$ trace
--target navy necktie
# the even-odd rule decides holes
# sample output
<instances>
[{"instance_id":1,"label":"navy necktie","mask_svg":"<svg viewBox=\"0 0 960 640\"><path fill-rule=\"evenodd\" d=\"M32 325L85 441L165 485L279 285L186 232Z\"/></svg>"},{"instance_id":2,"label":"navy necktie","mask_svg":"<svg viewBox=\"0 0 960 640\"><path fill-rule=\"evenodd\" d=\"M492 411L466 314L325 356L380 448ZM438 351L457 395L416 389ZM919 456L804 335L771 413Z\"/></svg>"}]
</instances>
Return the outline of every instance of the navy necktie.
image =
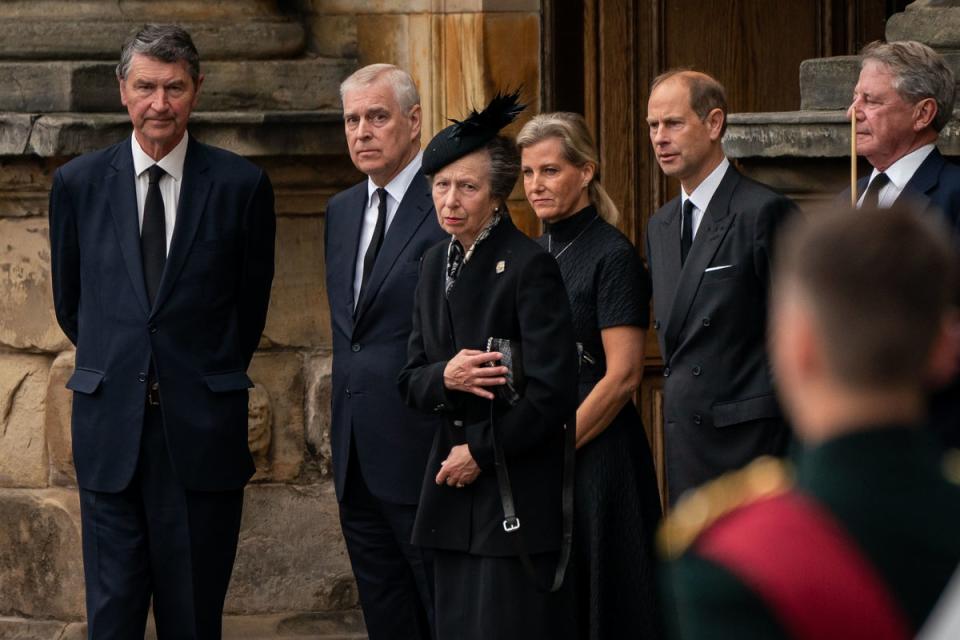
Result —
<instances>
[{"instance_id":1,"label":"navy necktie","mask_svg":"<svg viewBox=\"0 0 960 640\"><path fill-rule=\"evenodd\" d=\"M692 200L688 198L683 204L682 215L681 246L681 266L685 261L693 242L693 222L692 217L694 206Z\"/></svg>"},{"instance_id":2,"label":"navy necktie","mask_svg":"<svg viewBox=\"0 0 960 640\"><path fill-rule=\"evenodd\" d=\"M383 188L378 188L376 191L379 197L378 215L371 240L364 257L363 266L363 271L361 283L361 295L368 281L384 239L387 214L387 191Z\"/></svg>"},{"instance_id":3,"label":"navy necktie","mask_svg":"<svg viewBox=\"0 0 960 640\"><path fill-rule=\"evenodd\" d=\"M148 169L149 184L146 197L141 233L141 248L143 269L149 304L153 306L159 286L166 259L166 244L165 209L159 186L159 181L166 173L162 168L155 164Z\"/></svg>"},{"instance_id":4,"label":"navy necktie","mask_svg":"<svg viewBox=\"0 0 960 640\"><path fill-rule=\"evenodd\" d=\"M865 209L874 209L878 207L879 203L879 194L883 187L889 183L890 179L885 173L881 172L875 176L868 186L860 208Z\"/></svg>"}]
</instances>

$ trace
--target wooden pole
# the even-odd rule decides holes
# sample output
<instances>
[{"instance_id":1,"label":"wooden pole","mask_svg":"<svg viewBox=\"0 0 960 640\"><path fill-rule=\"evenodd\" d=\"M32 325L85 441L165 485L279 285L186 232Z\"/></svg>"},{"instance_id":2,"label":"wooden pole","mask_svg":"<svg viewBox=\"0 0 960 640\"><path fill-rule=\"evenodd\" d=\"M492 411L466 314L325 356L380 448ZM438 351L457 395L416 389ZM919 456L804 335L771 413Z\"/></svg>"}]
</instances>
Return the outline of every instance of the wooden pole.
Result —
<instances>
[{"instance_id":1,"label":"wooden pole","mask_svg":"<svg viewBox=\"0 0 960 640\"><path fill-rule=\"evenodd\" d=\"M851 207L856 208L858 199L857 186L857 162L856 139L856 110L851 107L850 126L850 175Z\"/></svg>"}]
</instances>

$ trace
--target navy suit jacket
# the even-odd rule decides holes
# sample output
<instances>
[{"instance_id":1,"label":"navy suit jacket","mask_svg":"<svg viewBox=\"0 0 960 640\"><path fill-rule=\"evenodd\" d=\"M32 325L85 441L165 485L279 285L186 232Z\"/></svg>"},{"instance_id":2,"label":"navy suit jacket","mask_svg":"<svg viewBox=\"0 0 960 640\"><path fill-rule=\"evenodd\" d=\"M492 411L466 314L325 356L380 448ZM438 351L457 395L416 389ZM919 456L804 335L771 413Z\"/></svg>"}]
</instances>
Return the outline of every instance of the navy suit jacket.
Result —
<instances>
[{"instance_id":1,"label":"navy suit jacket","mask_svg":"<svg viewBox=\"0 0 960 640\"><path fill-rule=\"evenodd\" d=\"M264 326L274 268L275 213L272 187L266 174L247 160L229 152L189 140L174 232L155 304L150 308L144 283L131 140L77 158L62 166L54 176L49 209L54 305L60 326L76 347L76 369L66 386L73 390L73 452L79 486L93 491L117 492L129 485L138 461L146 395L147 374L152 359L160 387L161 404L168 447L175 472L186 489L214 491L241 488L255 471L247 445L247 389L253 386L246 372Z\"/></svg>"},{"instance_id":2,"label":"navy suit jacket","mask_svg":"<svg viewBox=\"0 0 960 640\"><path fill-rule=\"evenodd\" d=\"M398 504L417 504L431 444L439 423L437 418L426 417L405 405L397 387L397 377L406 362L407 342L412 326L413 304L421 258L428 247L448 238L437 222L428 181L419 171L409 186L392 221L363 294L354 312L354 275L363 216L368 197L366 181L337 194L329 201L326 212L325 243L327 291L331 318L333 349L331 443L337 498L343 499L352 436L363 477L372 493L381 499Z\"/></svg>"},{"instance_id":3,"label":"navy suit jacket","mask_svg":"<svg viewBox=\"0 0 960 640\"><path fill-rule=\"evenodd\" d=\"M744 464L759 454L783 454L789 437L776 397L766 350L767 302L773 241L782 222L796 209L791 201L729 167L706 210L685 263L680 264L680 196L658 209L648 224L647 253L653 285L655 324L664 365L664 424L670 502L675 502L682 492Z\"/></svg>"},{"instance_id":4,"label":"navy suit jacket","mask_svg":"<svg viewBox=\"0 0 960 640\"><path fill-rule=\"evenodd\" d=\"M908 182L896 202L900 204L912 204L919 209L941 218L949 230L954 244L960 253L960 167L947 161L935 147ZM949 448L960 447L960 375L945 388L934 394L930 407L930 426ZM862 194L869 181L869 175L858 180L858 192ZM849 202L849 187L840 196L840 201Z\"/></svg>"}]
</instances>

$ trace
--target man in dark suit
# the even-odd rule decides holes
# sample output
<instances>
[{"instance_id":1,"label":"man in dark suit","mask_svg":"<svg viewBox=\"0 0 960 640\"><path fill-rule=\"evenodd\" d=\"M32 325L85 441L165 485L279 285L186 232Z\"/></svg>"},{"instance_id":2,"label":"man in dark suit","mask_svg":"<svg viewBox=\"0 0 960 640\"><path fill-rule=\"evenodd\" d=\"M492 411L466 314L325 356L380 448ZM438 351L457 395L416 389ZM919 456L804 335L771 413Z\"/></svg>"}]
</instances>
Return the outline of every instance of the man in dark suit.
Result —
<instances>
[{"instance_id":1,"label":"man in dark suit","mask_svg":"<svg viewBox=\"0 0 960 640\"><path fill-rule=\"evenodd\" d=\"M425 250L446 237L437 223L428 183L421 170L420 138L422 114L417 88L408 73L391 65L377 64L358 70L340 85L346 136L352 161L369 178L330 199L326 213L325 249L327 288L333 338L333 373L331 437L334 475L342 526L370 639L430 639L433 615L433 580L430 556L410 542L420 489L437 422L405 406L395 383L405 361L420 260Z\"/></svg>"},{"instance_id":2,"label":"man in dark suit","mask_svg":"<svg viewBox=\"0 0 960 640\"><path fill-rule=\"evenodd\" d=\"M920 42L904 41L888 43L872 43L864 49L862 67L850 109L857 119L857 151L867 159L873 168L871 174L859 181L857 207L888 207L895 203L905 203L945 220L955 245L960 252L960 167L947 162L935 146L939 133L952 117L956 86L955 78L941 55ZM948 446L960 448L960 378L955 377L932 397L930 424ZM849 189L840 197L849 203Z\"/></svg>"},{"instance_id":3,"label":"man in dark suit","mask_svg":"<svg viewBox=\"0 0 960 640\"><path fill-rule=\"evenodd\" d=\"M255 470L247 445L248 368L265 323L273 272L275 224L273 193L268 177L251 163L229 152L201 144L185 132L202 83L198 54L188 33L176 26L147 25L125 43L117 70L121 98L133 123L133 136L116 145L74 159L55 172L50 198L50 227L54 301L59 324L76 347L76 369L66 386L73 390L73 450L80 495L89 638L142 638L151 599L159 638L220 638L223 604L235 556L245 484Z\"/></svg>"},{"instance_id":4,"label":"man in dark suit","mask_svg":"<svg viewBox=\"0 0 960 640\"><path fill-rule=\"evenodd\" d=\"M664 367L664 421L668 486L671 504L685 491L728 470L738 468L759 454L783 454L789 433L776 400L765 347L768 281L773 239L778 226L795 209L791 201L739 173L724 156L720 141L725 130L727 109L724 88L710 76L692 71L671 71L657 77L652 86L647 119L655 154L664 174L680 179L682 194L657 211L648 224L647 253L653 284L655 321Z\"/></svg>"}]
</instances>

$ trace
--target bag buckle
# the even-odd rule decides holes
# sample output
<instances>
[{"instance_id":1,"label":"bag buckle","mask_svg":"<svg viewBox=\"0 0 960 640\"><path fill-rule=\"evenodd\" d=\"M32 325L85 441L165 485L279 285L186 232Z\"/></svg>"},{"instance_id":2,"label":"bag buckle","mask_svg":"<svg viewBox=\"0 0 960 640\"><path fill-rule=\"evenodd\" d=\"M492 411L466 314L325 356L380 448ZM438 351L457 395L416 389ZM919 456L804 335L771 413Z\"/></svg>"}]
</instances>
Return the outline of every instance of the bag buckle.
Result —
<instances>
[{"instance_id":1,"label":"bag buckle","mask_svg":"<svg viewBox=\"0 0 960 640\"><path fill-rule=\"evenodd\" d=\"M505 532L510 533L519 529L520 527L520 522L519 518L515 516L511 516L503 520L503 528Z\"/></svg>"}]
</instances>

